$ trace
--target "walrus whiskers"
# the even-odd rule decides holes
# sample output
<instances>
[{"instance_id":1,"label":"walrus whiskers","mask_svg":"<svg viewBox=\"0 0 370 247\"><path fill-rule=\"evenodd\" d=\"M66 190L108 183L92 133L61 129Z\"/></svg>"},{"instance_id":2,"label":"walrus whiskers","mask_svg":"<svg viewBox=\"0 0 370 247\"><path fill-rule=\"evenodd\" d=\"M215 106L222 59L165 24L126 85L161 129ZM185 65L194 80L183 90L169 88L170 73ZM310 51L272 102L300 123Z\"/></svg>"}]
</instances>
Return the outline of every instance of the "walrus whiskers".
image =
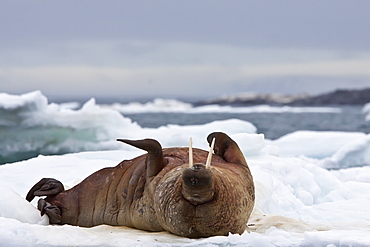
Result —
<instances>
[{"instance_id":1,"label":"walrus whiskers","mask_svg":"<svg viewBox=\"0 0 370 247\"><path fill-rule=\"evenodd\" d=\"M193 166L193 156L192 143L192 139L190 136L189 151L189 168L192 168Z\"/></svg>"},{"instance_id":2,"label":"walrus whiskers","mask_svg":"<svg viewBox=\"0 0 370 247\"><path fill-rule=\"evenodd\" d=\"M211 162L212 158L212 155L214 147L215 142L215 138L213 138L210 148L210 150L207 158L206 165L206 169L209 169L210 167Z\"/></svg>"}]
</instances>

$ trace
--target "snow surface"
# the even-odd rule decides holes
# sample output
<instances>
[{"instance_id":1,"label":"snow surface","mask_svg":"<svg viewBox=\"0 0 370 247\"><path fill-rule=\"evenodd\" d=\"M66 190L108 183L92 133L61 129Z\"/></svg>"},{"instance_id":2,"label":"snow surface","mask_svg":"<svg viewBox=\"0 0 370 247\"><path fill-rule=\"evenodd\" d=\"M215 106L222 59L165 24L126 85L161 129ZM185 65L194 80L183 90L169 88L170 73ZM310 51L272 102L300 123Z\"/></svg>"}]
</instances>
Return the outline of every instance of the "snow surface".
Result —
<instances>
[{"instance_id":1,"label":"snow surface","mask_svg":"<svg viewBox=\"0 0 370 247\"><path fill-rule=\"evenodd\" d=\"M94 150L115 149L119 150L84 152L62 155L42 156L24 161L0 166L0 246L370 246L370 148L370 134L359 133L297 131L274 141L264 139L263 134L256 134L256 127L247 122L235 119L214 122L202 125L186 126L170 125L157 128L143 128L113 109L96 105L94 100L88 101L81 109L77 109L75 104L58 105L48 103L46 98L39 91L19 96L0 94L0 110L5 118L0 119L0 126L9 126L17 128L28 126L31 130L21 139L15 139L17 143L23 141L25 150L30 144L43 146L47 142L59 142L54 147L59 149L62 143L66 149L73 145L80 148L89 144ZM219 236L201 239L190 239L176 236L165 232L153 233L122 227L101 226L86 228L66 225L62 226L48 225L48 220L46 216L41 217L36 207L37 199L30 204L24 199L29 189L43 177L53 177L59 180L68 188L77 184L83 179L100 168L117 165L121 160L135 157L145 152L114 141L118 137L135 139L151 137L159 140L163 147L188 146L189 137L193 137L193 147L208 149L206 138L209 133L214 131L222 131L229 134L240 146L250 167L256 187L256 203L249 225L249 230L240 235ZM46 136L38 136L40 128L50 128L50 135L55 135L57 129L63 133L51 140ZM1 152L11 151L11 145L0 144ZM77 134L82 138L78 143ZM330 170L324 168L336 168Z\"/></svg>"},{"instance_id":2,"label":"snow surface","mask_svg":"<svg viewBox=\"0 0 370 247\"><path fill-rule=\"evenodd\" d=\"M179 237L165 232L151 233L124 227L98 226L91 228L76 227L67 225L61 226L47 225L46 217L40 217L38 210L34 207L37 200L32 201L32 206L24 198L28 190L39 180L44 177L53 177L63 182L67 188L72 187L94 171L107 166L114 166L124 159L129 159L144 153L137 149L78 153L56 156L41 156L26 161L0 166L0 246L164 246L247 246L326 246L330 244L334 246L363 246L370 245L370 195L370 170L368 166L329 171L318 166L310 160L293 157L279 156L277 147L264 140L263 135L240 133L231 135L239 144L245 155L252 173L256 187L256 205L250 221L250 230L241 235L220 236L202 239L191 239ZM157 138L164 147L175 146L183 146L180 141L178 145L174 144L178 131L172 129L166 133L174 138L162 137ZM195 131L185 128L180 130L182 134L195 137ZM196 137L206 143L204 132L200 131ZM361 149L361 145L354 145Z\"/></svg>"}]
</instances>

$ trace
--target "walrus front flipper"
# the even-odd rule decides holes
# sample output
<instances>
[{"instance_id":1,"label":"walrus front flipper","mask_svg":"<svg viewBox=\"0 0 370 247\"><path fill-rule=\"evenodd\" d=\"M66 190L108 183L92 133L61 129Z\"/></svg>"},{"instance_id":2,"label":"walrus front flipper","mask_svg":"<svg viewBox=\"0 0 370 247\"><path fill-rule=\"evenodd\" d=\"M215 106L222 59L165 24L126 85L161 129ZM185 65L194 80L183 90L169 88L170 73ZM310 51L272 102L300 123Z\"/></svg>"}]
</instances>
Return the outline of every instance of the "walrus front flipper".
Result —
<instances>
[{"instance_id":1,"label":"walrus front flipper","mask_svg":"<svg viewBox=\"0 0 370 247\"><path fill-rule=\"evenodd\" d=\"M64 191L64 187L62 183L59 181L55 179L49 178L43 178L31 188L26 197L26 200L30 202L34 199L35 196L49 196L59 194L59 193Z\"/></svg>"},{"instance_id":2,"label":"walrus front flipper","mask_svg":"<svg viewBox=\"0 0 370 247\"><path fill-rule=\"evenodd\" d=\"M153 139L136 140L118 139L117 140L133 146L147 151L148 155L146 160L147 174L147 179L151 179L155 176L162 170L165 165L162 149L162 148L159 142Z\"/></svg>"},{"instance_id":3,"label":"walrus front flipper","mask_svg":"<svg viewBox=\"0 0 370 247\"><path fill-rule=\"evenodd\" d=\"M41 212L41 216L45 215L44 214L48 215L50 224L56 224L61 222L61 211L58 207L51 204L43 199L40 199L38 202L38 208Z\"/></svg>"},{"instance_id":4,"label":"walrus front flipper","mask_svg":"<svg viewBox=\"0 0 370 247\"><path fill-rule=\"evenodd\" d=\"M240 164L244 166L248 166L243 154L235 141L230 138L229 136L224 133L220 132L212 132L207 138L208 143L211 144L211 143L214 137L215 139L215 143L214 150L215 154L216 154L222 157L228 162L233 163Z\"/></svg>"}]
</instances>

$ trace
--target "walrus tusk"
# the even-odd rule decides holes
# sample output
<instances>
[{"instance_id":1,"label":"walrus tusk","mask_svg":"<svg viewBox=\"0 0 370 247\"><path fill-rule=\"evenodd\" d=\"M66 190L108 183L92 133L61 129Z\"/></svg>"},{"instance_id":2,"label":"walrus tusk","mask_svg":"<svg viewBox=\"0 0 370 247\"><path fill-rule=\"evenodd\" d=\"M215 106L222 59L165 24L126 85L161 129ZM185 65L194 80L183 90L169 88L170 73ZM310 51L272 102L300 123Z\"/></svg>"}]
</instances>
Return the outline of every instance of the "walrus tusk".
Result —
<instances>
[{"instance_id":1,"label":"walrus tusk","mask_svg":"<svg viewBox=\"0 0 370 247\"><path fill-rule=\"evenodd\" d=\"M206 169L209 169L210 167L212 156L213 151L215 142L215 138L213 138L210 148L210 150L207 158L206 165Z\"/></svg>"},{"instance_id":2,"label":"walrus tusk","mask_svg":"<svg viewBox=\"0 0 370 247\"><path fill-rule=\"evenodd\" d=\"M192 139L190 136L189 151L189 168L192 168L193 166L193 156L192 143Z\"/></svg>"}]
</instances>

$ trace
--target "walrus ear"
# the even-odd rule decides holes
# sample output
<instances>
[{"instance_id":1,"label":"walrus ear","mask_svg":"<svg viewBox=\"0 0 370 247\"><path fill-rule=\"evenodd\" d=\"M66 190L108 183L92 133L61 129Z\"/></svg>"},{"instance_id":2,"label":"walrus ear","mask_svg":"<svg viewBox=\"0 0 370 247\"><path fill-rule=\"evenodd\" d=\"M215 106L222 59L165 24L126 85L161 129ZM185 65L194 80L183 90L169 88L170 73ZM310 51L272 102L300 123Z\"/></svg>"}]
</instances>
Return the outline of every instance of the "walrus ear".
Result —
<instances>
[{"instance_id":1,"label":"walrus ear","mask_svg":"<svg viewBox=\"0 0 370 247\"><path fill-rule=\"evenodd\" d=\"M248 166L244 156L240 149L235 141L230 138L227 134L220 132L214 132L208 135L207 140L210 145L212 141L215 137L215 142L214 153L224 158L227 162L239 164L244 166Z\"/></svg>"},{"instance_id":2,"label":"walrus ear","mask_svg":"<svg viewBox=\"0 0 370 247\"><path fill-rule=\"evenodd\" d=\"M162 170L165 165L162 149L162 148L159 142L153 139L135 140L121 139L117 139L117 141L120 141L130 145L147 151L148 155L146 160L147 174L147 178L151 179L155 176Z\"/></svg>"}]
</instances>

